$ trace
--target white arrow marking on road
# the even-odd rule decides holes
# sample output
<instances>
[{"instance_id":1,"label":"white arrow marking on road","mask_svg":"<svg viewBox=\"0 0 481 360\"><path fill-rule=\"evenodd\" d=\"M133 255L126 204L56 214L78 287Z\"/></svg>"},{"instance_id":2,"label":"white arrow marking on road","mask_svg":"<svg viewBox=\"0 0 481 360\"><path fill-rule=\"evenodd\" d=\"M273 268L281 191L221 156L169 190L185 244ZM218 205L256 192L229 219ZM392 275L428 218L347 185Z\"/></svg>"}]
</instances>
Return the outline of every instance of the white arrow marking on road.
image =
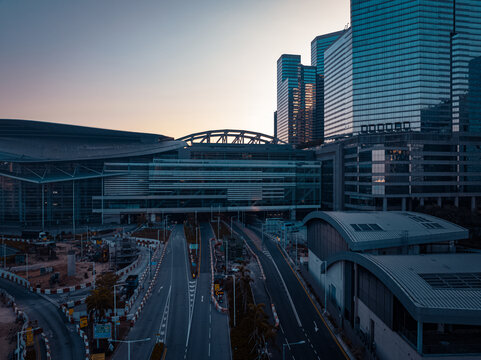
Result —
<instances>
[{"instance_id":1,"label":"white arrow marking on road","mask_svg":"<svg viewBox=\"0 0 481 360\"><path fill-rule=\"evenodd\" d=\"M317 331L319 330L315 321L314 322L314 328L315 332L319 332Z\"/></svg>"},{"instance_id":2,"label":"white arrow marking on road","mask_svg":"<svg viewBox=\"0 0 481 360\"><path fill-rule=\"evenodd\" d=\"M203 302L203 296L201 296L201 302Z\"/></svg>"}]
</instances>

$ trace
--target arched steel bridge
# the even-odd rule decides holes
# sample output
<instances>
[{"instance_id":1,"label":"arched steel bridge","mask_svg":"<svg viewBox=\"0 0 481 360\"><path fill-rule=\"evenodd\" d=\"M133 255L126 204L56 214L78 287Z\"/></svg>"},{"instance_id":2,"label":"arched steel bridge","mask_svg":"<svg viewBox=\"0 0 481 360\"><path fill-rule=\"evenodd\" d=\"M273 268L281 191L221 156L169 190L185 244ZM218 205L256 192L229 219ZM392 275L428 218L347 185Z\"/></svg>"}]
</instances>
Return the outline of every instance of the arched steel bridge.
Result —
<instances>
[{"instance_id":1,"label":"arched steel bridge","mask_svg":"<svg viewBox=\"0 0 481 360\"><path fill-rule=\"evenodd\" d=\"M195 133L182 137L176 140L185 141L189 145L201 143L230 144L286 144L277 138L266 134L244 130L222 129L220 130L212 130Z\"/></svg>"}]
</instances>

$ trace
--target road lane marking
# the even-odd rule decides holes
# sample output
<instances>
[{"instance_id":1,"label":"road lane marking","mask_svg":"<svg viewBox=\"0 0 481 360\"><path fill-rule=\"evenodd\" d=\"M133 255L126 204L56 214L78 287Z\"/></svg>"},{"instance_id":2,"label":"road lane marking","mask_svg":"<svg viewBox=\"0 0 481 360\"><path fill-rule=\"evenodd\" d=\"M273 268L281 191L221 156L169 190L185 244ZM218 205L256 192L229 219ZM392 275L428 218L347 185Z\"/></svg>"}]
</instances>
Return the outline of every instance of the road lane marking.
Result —
<instances>
[{"instance_id":1,"label":"road lane marking","mask_svg":"<svg viewBox=\"0 0 481 360\"><path fill-rule=\"evenodd\" d=\"M167 298L166 304L165 304L161 322L158 333L159 332L162 338L162 342L165 344L166 343L167 329L170 302L172 285L171 285L169 289L169 292Z\"/></svg>"},{"instance_id":2,"label":"road lane marking","mask_svg":"<svg viewBox=\"0 0 481 360\"><path fill-rule=\"evenodd\" d=\"M321 319L327 329L343 354L347 360L349 360L349 357L328 325L322 316L318 308L317 307L309 294L301 281L289 263L278 244L276 244L277 247L279 251L285 260L286 263L289 267L297 279L299 283L304 290L308 298L312 304L318 315Z\"/></svg>"},{"instance_id":3,"label":"road lane marking","mask_svg":"<svg viewBox=\"0 0 481 360\"><path fill-rule=\"evenodd\" d=\"M210 351L211 345L209 341L208 348L208 357L212 356L211 355L211 349Z\"/></svg>"},{"instance_id":4,"label":"road lane marking","mask_svg":"<svg viewBox=\"0 0 481 360\"><path fill-rule=\"evenodd\" d=\"M273 258L271 258L272 262L273 263L282 282L292 308L297 322L299 327L302 327L302 325L296 309L290 294L285 282Z\"/></svg>"}]
</instances>

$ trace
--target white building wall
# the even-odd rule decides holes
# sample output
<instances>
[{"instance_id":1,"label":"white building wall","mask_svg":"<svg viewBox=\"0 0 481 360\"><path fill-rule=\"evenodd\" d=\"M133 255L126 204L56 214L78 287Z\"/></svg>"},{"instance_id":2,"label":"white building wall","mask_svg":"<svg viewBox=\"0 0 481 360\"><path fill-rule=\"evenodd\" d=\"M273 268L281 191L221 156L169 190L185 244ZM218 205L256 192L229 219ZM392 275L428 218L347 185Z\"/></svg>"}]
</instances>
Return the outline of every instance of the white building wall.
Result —
<instances>
[{"instance_id":1,"label":"white building wall","mask_svg":"<svg viewBox=\"0 0 481 360\"><path fill-rule=\"evenodd\" d=\"M461 360L479 360L480 356L466 356L462 355L456 356L435 355L427 356L422 356L400 336L396 332L392 331L389 327L358 298L355 298L358 304L360 323L360 328L365 334L369 336L370 331L369 327L371 318L374 322L374 341L376 345L376 353L380 360L417 360L424 359Z\"/></svg>"},{"instance_id":2,"label":"white building wall","mask_svg":"<svg viewBox=\"0 0 481 360\"><path fill-rule=\"evenodd\" d=\"M344 307L344 262L339 262L329 267L327 275L328 297L330 296L330 286L333 285L336 289L336 303L342 310ZM320 285L323 290L324 288L325 278L324 274L321 274L321 268L323 261L318 258L310 249L308 253L309 258L308 267L310 274L317 280Z\"/></svg>"}]
</instances>

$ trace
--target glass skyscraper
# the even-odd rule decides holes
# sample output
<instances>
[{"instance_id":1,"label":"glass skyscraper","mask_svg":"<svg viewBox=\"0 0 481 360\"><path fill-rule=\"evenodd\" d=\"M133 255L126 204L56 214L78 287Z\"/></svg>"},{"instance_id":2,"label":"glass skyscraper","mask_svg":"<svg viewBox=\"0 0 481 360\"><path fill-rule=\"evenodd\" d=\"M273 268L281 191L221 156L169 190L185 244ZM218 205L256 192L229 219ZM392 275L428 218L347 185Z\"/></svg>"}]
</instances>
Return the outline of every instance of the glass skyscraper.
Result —
<instances>
[{"instance_id":1,"label":"glass skyscraper","mask_svg":"<svg viewBox=\"0 0 481 360\"><path fill-rule=\"evenodd\" d=\"M277 66L277 91L276 134L279 139L291 144L297 145L310 142L312 138L314 119L314 105L316 98L316 68L312 66L305 66L301 64L301 57L298 55L289 55L285 54L278 59Z\"/></svg>"},{"instance_id":2,"label":"glass skyscraper","mask_svg":"<svg viewBox=\"0 0 481 360\"><path fill-rule=\"evenodd\" d=\"M352 117L335 116L344 112L332 107L329 122L335 123L340 132L325 130L325 137L340 135L346 129L353 133L413 130L444 133L480 130L479 109L479 63L476 59L481 56L481 0L351 0L352 62ZM333 61L328 67L326 59L325 75L334 75L337 64ZM330 54L345 63L346 58L338 54ZM325 106L329 102L327 98L336 94L326 95Z\"/></svg>"},{"instance_id":3,"label":"glass skyscraper","mask_svg":"<svg viewBox=\"0 0 481 360\"><path fill-rule=\"evenodd\" d=\"M294 87L297 87L297 77L301 59L300 55L294 55L284 54L278 59L277 64L277 123L277 137L281 140L289 143L293 141L292 130L292 120L298 110L294 103L293 94Z\"/></svg>"},{"instance_id":4,"label":"glass skyscraper","mask_svg":"<svg viewBox=\"0 0 481 360\"><path fill-rule=\"evenodd\" d=\"M335 32L318 36L311 41L311 66L316 67L316 97L314 103L314 115L312 131L312 139L317 143L322 143L324 135L324 53L327 48L345 32L343 31Z\"/></svg>"},{"instance_id":5,"label":"glass skyscraper","mask_svg":"<svg viewBox=\"0 0 481 360\"><path fill-rule=\"evenodd\" d=\"M341 136L345 134L349 134L353 132L353 96L352 73L352 32L350 28L333 44L325 51L324 58L324 62L326 70L324 77L324 133L326 138L331 138L335 136Z\"/></svg>"}]
</instances>

